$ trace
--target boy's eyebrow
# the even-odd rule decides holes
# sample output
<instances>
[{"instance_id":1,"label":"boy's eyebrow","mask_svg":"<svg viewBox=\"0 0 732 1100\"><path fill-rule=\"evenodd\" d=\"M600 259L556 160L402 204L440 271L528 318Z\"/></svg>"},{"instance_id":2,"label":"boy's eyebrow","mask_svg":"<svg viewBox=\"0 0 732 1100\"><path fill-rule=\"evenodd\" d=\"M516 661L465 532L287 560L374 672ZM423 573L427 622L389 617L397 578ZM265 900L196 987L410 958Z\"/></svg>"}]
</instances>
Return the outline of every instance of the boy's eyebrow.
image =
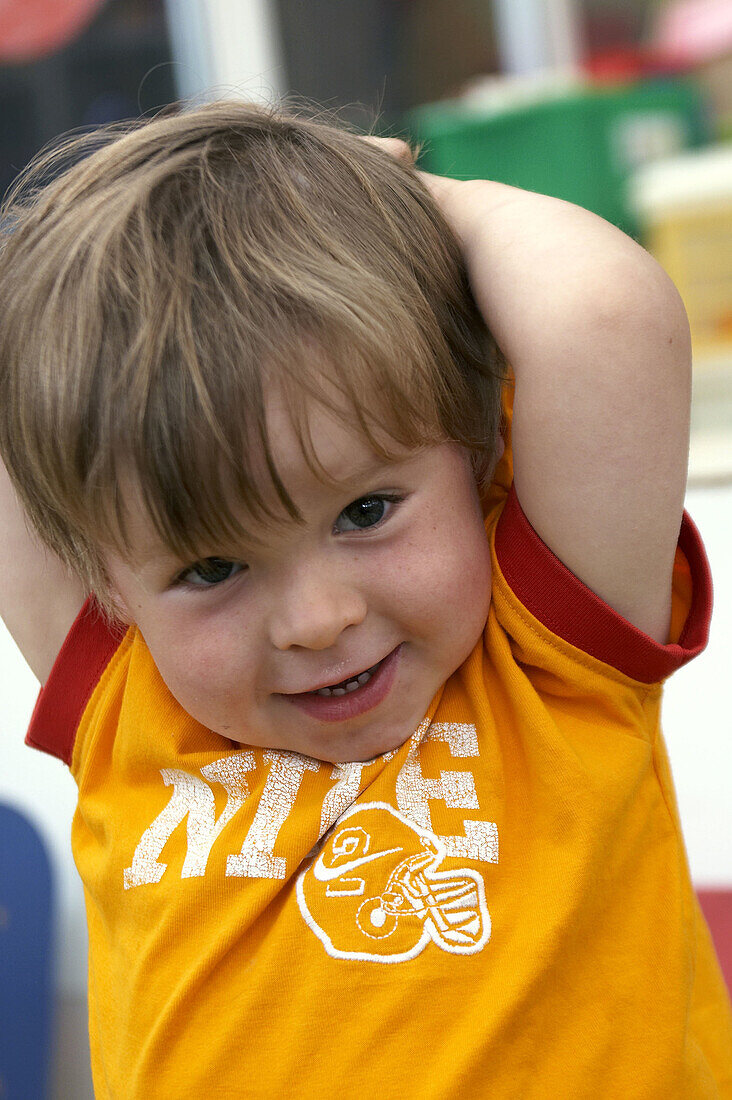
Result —
<instances>
[{"instance_id":1,"label":"boy's eyebrow","mask_svg":"<svg viewBox=\"0 0 732 1100\"><path fill-rule=\"evenodd\" d=\"M323 489L334 496L343 494L358 487L362 487L364 481L391 471L411 457L406 455L401 460L398 456L391 460L377 455L371 461L365 461L362 465L339 471L337 477L328 477L328 471L324 469L326 476L318 479ZM290 481L285 475L284 479L286 484ZM314 472L308 467L309 474ZM344 459L344 464L349 461ZM280 477L284 473L280 471Z\"/></svg>"},{"instance_id":2,"label":"boy's eyebrow","mask_svg":"<svg viewBox=\"0 0 732 1100\"><path fill-rule=\"evenodd\" d=\"M332 488L334 492L341 492L350 487L354 487L358 485L368 478L374 476L394 467L398 464L399 459L391 461L378 457L372 461L367 463L351 472L350 476L339 477L337 481L333 483ZM331 488L330 484L326 487Z\"/></svg>"},{"instance_id":3,"label":"boy's eyebrow","mask_svg":"<svg viewBox=\"0 0 732 1100\"><path fill-rule=\"evenodd\" d=\"M398 465L398 460L391 462L378 456L373 460L352 471L348 476L340 477L332 483L323 481L323 488L334 496L343 494L363 485L364 481ZM183 566L189 562L190 558L183 558L163 543L155 543L146 554L135 556L138 569L161 568L178 565ZM244 534L237 543L236 556L245 556L266 544L266 539L248 541ZM235 548L227 545L227 539L222 539L221 553L227 553ZM287 519L283 517L285 524Z\"/></svg>"}]
</instances>

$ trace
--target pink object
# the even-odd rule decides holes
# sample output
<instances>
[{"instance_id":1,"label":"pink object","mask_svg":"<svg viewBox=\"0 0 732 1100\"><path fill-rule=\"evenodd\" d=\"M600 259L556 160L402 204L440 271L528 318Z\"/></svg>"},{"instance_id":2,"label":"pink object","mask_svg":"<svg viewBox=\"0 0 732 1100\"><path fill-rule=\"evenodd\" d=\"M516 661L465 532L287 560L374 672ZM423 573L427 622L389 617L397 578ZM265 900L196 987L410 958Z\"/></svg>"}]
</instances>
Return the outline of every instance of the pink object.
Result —
<instances>
[{"instance_id":1,"label":"pink object","mask_svg":"<svg viewBox=\"0 0 732 1100\"><path fill-rule=\"evenodd\" d=\"M715 946L721 969L729 989L732 994L732 889L699 889L697 893L702 911L709 927Z\"/></svg>"},{"instance_id":2,"label":"pink object","mask_svg":"<svg viewBox=\"0 0 732 1100\"><path fill-rule=\"evenodd\" d=\"M91 20L94 14L102 5L105 0L0 0L0 62L25 62L37 59L54 52L73 40Z\"/></svg>"},{"instance_id":3,"label":"pink object","mask_svg":"<svg viewBox=\"0 0 732 1100\"><path fill-rule=\"evenodd\" d=\"M693 65L710 61L732 51L732 3L728 0L679 0L663 7L657 20L651 42L652 50L671 63Z\"/></svg>"}]
</instances>

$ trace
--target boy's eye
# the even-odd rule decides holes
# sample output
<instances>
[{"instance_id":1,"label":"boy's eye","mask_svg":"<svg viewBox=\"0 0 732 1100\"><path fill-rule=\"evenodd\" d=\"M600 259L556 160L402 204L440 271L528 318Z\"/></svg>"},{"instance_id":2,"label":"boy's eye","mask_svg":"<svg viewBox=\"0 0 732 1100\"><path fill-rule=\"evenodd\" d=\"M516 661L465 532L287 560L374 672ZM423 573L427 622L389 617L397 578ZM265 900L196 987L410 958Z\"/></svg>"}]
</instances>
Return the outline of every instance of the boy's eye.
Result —
<instances>
[{"instance_id":1,"label":"boy's eye","mask_svg":"<svg viewBox=\"0 0 732 1100\"><path fill-rule=\"evenodd\" d=\"M344 520L346 524L345 530L349 531L371 528L381 523L384 519L403 498L393 495L382 494L371 496L362 497L348 505L340 514L335 526L343 529Z\"/></svg>"},{"instance_id":2,"label":"boy's eye","mask_svg":"<svg viewBox=\"0 0 732 1100\"><path fill-rule=\"evenodd\" d=\"M177 583L191 586L204 588L217 586L229 579L244 567L239 564L223 559L212 557L196 563L178 576Z\"/></svg>"}]
</instances>

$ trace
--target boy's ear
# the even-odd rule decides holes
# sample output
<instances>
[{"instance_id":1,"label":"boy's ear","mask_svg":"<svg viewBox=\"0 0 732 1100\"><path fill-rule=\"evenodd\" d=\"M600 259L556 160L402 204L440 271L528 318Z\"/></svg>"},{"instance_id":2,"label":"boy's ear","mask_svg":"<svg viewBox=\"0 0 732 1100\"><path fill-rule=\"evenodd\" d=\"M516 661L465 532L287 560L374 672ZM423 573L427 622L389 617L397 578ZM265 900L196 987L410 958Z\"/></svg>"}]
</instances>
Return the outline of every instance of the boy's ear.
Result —
<instances>
[{"instance_id":1,"label":"boy's ear","mask_svg":"<svg viewBox=\"0 0 732 1100\"><path fill-rule=\"evenodd\" d=\"M500 429L496 432L492 462L484 479L483 484L479 486L480 491L487 492L494 481L498 468L506 448L505 441Z\"/></svg>"},{"instance_id":2,"label":"boy's ear","mask_svg":"<svg viewBox=\"0 0 732 1100\"><path fill-rule=\"evenodd\" d=\"M116 620L126 627L133 625L133 620L127 609L120 606L115 600L114 611Z\"/></svg>"},{"instance_id":3,"label":"boy's ear","mask_svg":"<svg viewBox=\"0 0 732 1100\"><path fill-rule=\"evenodd\" d=\"M115 619L125 626L133 625L134 619L126 603L116 587L110 582L107 588L107 595L112 605Z\"/></svg>"},{"instance_id":4,"label":"boy's ear","mask_svg":"<svg viewBox=\"0 0 732 1100\"><path fill-rule=\"evenodd\" d=\"M496 438L494 468L497 466L504 454L505 450L505 442L502 435L499 430Z\"/></svg>"}]
</instances>

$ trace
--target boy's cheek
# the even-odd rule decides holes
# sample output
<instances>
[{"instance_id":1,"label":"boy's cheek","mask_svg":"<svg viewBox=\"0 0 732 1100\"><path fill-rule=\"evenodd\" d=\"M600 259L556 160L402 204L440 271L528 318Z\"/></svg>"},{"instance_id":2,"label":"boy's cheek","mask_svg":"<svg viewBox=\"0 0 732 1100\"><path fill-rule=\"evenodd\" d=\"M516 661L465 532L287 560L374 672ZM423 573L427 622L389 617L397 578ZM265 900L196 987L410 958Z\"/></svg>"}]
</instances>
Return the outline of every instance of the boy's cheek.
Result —
<instances>
[{"instance_id":1,"label":"boy's cheek","mask_svg":"<svg viewBox=\"0 0 732 1100\"><path fill-rule=\"evenodd\" d=\"M219 669L217 678L213 678L209 670L210 666L207 661L191 662L184 666L179 662L170 662L163 659L156 660L157 667L169 691L181 707L196 720L209 728L223 732L236 718L243 706L248 709L250 704L246 697L247 676L240 672L238 676Z\"/></svg>"},{"instance_id":2,"label":"boy's cheek","mask_svg":"<svg viewBox=\"0 0 732 1100\"><path fill-rule=\"evenodd\" d=\"M457 540L453 547L454 556L445 572L447 583L443 584L442 605L446 617L461 617L478 638L484 627L490 605L492 572L489 543L481 520L479 525L472 526L468 532L463 532L463 540Z\"/></svg>"},{"instance_id":3,"label":"boy's cheek","mask_svg":"<svg viewBox=\"0 0 732 1100\"><path fill-rule=\"evenodd\" d=\"M240 697L252 681L254 674L249 646L243 628L235 634L211 623L204 625L196 617L177 614L166 620L151 610L136 623L159 672L168 689L180 705L204 724L210 725L210 716L195 712L202 707L222 709L235 693Z\"/></svg>"},{"instance_id":4,"label":"boy's cheek","mask_svg":"<svg viewBox=\"0 0 732 1100\"><path fill-rule=\"evenodd\" d=\"M456 533L455 538L447 536L439 547L432 543L429 551L414 557L396 585L390 587L387 604L398 617L401 613L410 618L415 629L422 628L429 631L444 631L451 624L462 623L469 633L479 635L487 618L491 594L491 562L489 545L482 524Z\"/></svg>"}]
</instances>

